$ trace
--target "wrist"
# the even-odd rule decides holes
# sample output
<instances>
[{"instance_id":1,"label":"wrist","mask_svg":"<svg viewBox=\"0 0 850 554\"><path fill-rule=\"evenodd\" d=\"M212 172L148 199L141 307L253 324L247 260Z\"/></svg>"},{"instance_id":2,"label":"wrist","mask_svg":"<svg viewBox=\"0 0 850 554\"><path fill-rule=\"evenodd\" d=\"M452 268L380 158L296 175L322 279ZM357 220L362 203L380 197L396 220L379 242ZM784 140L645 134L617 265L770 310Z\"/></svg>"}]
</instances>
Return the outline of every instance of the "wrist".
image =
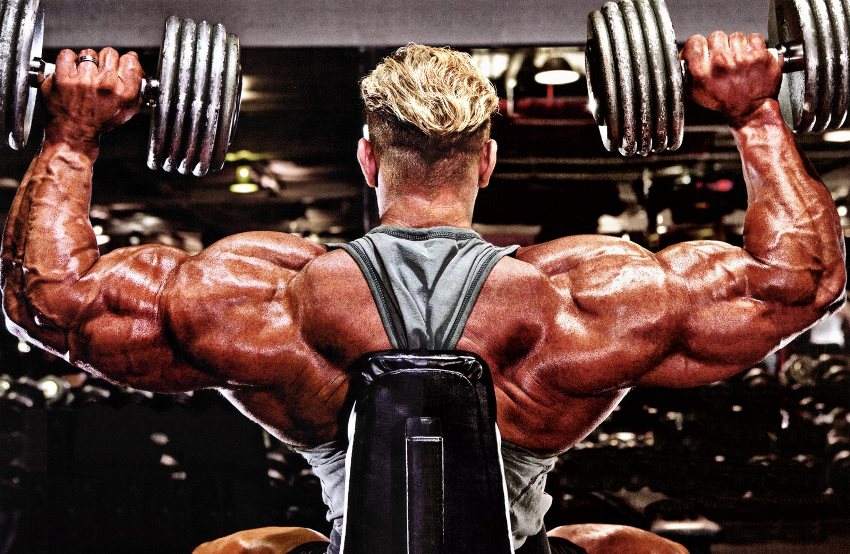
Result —
<instances>
[{"instance_id":1,"label":"wrist","mask_svg":"<svg viewBox=\"0 0 850 554\"><path fill-rule=\"evenodd\" d=\"M98 154L100 133L94 128L76 122L71 119L57 116L50 120L45 129L45 145L50 144L62 145L90 154L94 157Z\"/></svg>"},{"instance_id":2,"label":"wrist","mask_svg":"<svg viewBox=\"0 0 850 554\"><path fill-rule=\"evenodd\" d=\"M780 125L786 126L778 101L772 98L766 98L755 108L743 114L729 117L729 124L733 131L741 130L746 127L760 127Z\"/></svg>"}]
</instances>

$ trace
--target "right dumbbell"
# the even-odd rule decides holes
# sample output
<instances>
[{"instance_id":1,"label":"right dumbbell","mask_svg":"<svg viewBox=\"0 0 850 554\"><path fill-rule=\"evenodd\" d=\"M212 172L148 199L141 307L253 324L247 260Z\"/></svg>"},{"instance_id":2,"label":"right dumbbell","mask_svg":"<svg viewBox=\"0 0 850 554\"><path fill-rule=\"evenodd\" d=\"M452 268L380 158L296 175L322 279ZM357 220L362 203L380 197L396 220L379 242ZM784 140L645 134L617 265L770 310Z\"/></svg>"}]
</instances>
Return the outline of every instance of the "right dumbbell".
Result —
<instances>
[{"instance_id":1,"label":"right dumbbell","mask_svg":"<svg viewBox=\"0 0 850 554\"><path fill-rule=\"evenodd\" d=\"M586 66L589 100L605 147L626 156L677 149L681 145L684 129L684 102L685 70L679 59L674 31L665 0L622 0L618 3L608 2L589 15ZM847 40L850 17L850 0L772 0L769 39L783 59L783 72L787 73L780 97L785 117L797 132L821 131L846 125L850 91Z\"/></svg>"},{"instance_id":2,"label":"right dumbbell","mask_svg":"<svg viewBox=\"0 0 850 554\"><path fill-rule=\"evenodd\" d=\"M166 21L157 77L145 77L140 93L145 104L153 108L147 164L151 168L200 176L223 167L238 117L241 94L241 73L239 39L235 34L225 32L224 26L171 17ZM0 0L0 136L5 144L16 150L24 147L28 139L38 86L56 67L41 59L44 18L40 0Z\"/></svg>"}]
</instances>

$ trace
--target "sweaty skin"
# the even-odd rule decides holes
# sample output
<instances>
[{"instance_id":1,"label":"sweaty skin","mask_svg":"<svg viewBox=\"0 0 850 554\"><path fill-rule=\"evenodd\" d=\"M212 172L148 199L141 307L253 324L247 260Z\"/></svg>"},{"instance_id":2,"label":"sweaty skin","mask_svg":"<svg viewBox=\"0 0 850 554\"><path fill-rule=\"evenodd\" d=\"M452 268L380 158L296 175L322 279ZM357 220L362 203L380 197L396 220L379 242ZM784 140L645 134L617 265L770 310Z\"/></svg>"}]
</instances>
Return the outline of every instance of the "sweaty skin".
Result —
<instances>
[{"instance_id":1,"label":"sweaty skin","mask_svg":"<svg viewBox=\"0 0 850 554\"><path fill-rule=\"evenodd\" d=\"M569 237L520 250L515 258L502 259L486 282L457 348L482 355L494 374L500 430L506 440L539 452L561 452L582 438L606 417L631 386L640 384L685 388L726 378L756 363L781 344L842 304L845 284L843 236L830 194L801 154L775 102L781 65L768 54L761 37L715 33L709 38L691 37L683 53L693 76L693 99L727 115L741 154L749 198L744 249L717 242L688 242L653 254L630 242L597 236ZM2 248L3 301L8 326L16 336L36 343L92 373L142 389L172 392L214 387L283 442L311 446L333 439L349 385L345 370L360 355L390 347L367 285L353 259L292 235L267 232L245 233L221 240L194 257L165 245L125 248L100 256L88 214L99 133L131 117L138 110L141 72L135 55L102 50L99 70L92 62L75 66L76 54L65 50L59 55L56 75L45 83L44 95L54 116L47 128L42 149L27 172L10 212ZM438 224L469 226L475 192L486 184L495 161L495 143L487 143L469 181L449 190L410 189L402 195L382 179L380 161L364 140L358 154L368 183L377 184L383 223L421 227Z\"/></svg>"}]
</instances>

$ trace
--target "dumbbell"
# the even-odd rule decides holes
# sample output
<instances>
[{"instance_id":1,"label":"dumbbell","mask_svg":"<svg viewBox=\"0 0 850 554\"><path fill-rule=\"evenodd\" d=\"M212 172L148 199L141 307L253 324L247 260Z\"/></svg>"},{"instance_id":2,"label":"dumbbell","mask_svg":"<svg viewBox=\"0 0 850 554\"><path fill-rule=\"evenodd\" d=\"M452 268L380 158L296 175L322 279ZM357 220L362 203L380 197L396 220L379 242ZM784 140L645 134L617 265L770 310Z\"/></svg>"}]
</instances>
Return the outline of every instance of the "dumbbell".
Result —
<instances>
[{"instance_id":1,"label":"dumbbell","mask_svg":"<svg viewBox=\"0 0 850 554\"><path fill-rule=\"evenodd\" d=\"M590 105L606 149L628 156L675 150L681 146L684 129L684 93L687 68L679 61L673 26L664 0L622 0L617 3L609 2L589 14L586 53L586 73ZM847 115L850 98L850 47L847 42L850 31L850 0L771 0L768 42L778 44L773 53L782 55L784 77L780 100L785 120L798 132L823 131L844 126L849 123Z\"/></svg>"},{"instance_id":2,"label":"dumbbell","mask_svg":"<svg viewBox=\"0 0 850 554\"><path fill-rule=\"evenodd\" d=\"M157 77L144 77L140 95L146 105L153 108L147 164L150 168L199 176L222 168L238 118L241 93L241 72L239 39L222 26L173 17L166 19ZM17 150L27 144L39 84L56 69L42 59L44 13L39 0L0 0L0 135L2 142Z\"/></svg>"}]
</instances>

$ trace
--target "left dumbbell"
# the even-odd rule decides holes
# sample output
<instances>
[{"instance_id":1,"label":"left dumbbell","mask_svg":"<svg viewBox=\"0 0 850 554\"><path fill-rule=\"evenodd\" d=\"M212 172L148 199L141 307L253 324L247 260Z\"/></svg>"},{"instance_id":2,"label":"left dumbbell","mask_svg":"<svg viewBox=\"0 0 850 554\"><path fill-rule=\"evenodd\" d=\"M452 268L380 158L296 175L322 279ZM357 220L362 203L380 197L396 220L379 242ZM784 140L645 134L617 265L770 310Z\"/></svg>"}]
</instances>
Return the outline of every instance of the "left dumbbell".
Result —
<instances>
[{"instance_id":1,"label":"left dumbbell","mask_svg":"<svg viewBox=\"0 0 850 554\"><path fill-rule=\"evenodd\" d=\"M174 17L166 19L157 77L145 76L140 92L144 104L153 108L147 163L150 168L202 176L223 166L238 118L241 92L241 70L239 41L236 35L226 32L223 26ZM39 0L0 0L0 135L2 142L17 150L25 146L28 139L39 84L54 71L55 67L42 59L44 16Z\"/></svg>"}]
</instances>

